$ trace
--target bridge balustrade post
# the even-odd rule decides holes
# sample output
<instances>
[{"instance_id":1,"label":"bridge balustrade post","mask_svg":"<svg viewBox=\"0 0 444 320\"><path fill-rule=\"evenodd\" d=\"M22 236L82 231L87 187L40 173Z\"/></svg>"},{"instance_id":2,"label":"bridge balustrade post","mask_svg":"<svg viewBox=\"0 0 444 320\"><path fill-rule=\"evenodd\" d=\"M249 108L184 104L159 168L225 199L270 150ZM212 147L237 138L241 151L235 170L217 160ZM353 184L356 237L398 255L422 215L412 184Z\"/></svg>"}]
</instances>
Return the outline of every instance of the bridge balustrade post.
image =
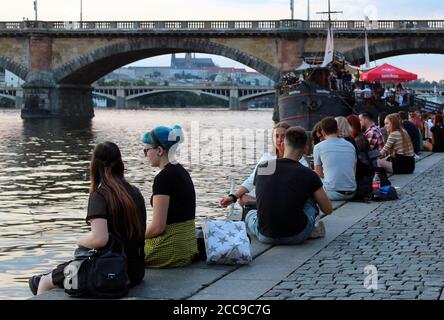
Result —
<instances>
[{"instance_id":1,"label":"bridge balustrade post","mask_svg":"<svg viewBox=\"0 0 444 320\"><path fill-rule=\"evenodd\" d=\"M417 26L417 28L426 29L428 28L428 21L420 20L422 21L418 21Z\"/></svg>"}]
</instances>

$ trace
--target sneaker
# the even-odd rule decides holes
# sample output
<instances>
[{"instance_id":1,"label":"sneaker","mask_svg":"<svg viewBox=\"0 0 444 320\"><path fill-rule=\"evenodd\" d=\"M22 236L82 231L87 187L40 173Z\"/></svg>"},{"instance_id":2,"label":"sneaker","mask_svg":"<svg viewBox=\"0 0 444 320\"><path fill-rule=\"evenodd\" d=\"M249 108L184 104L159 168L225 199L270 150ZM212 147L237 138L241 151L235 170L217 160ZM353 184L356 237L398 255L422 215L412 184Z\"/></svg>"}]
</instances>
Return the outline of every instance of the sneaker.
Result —
<instances>
[{"instance_id":1,"label":"sneaker","mask_svg":"<svg viewBox=\"0 0 444 320\"><path fill-rule=\"evenodd\" d=\"M38 288L40 280L42 276L43 275L33 275L28 281L29 287L33 295L37 295Z\"/></svg>"},{"instance_id":2,"label":"sneaker","mask_svg":"<svg viewBox=\"0 0 444 320\"><path fill-rule=\"evenodd\" d=\"M308 239L315 239L325 237L326 229L325 231L325 226L323 221L320 221L316 223L314 228Z\"/></svg>"}]
</instances>

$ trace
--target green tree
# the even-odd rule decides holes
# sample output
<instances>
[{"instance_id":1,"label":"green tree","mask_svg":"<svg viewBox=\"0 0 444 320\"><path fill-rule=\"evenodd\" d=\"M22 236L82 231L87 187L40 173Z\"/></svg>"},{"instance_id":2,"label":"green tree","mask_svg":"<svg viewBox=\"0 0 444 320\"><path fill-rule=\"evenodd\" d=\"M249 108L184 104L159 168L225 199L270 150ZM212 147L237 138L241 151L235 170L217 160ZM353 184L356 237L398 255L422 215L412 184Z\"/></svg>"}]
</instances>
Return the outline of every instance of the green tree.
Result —
<instances>
[{"instance_id":1,"label":"green tree","mask_svg":"<svg viewBox=\"0 0 444 320\"><path fill-rule=\"evenodd\" d=\"M139 80L135 82L134 85L137 86L146 86L146 81L144 80Z\"/></svg>"}]
</instances>

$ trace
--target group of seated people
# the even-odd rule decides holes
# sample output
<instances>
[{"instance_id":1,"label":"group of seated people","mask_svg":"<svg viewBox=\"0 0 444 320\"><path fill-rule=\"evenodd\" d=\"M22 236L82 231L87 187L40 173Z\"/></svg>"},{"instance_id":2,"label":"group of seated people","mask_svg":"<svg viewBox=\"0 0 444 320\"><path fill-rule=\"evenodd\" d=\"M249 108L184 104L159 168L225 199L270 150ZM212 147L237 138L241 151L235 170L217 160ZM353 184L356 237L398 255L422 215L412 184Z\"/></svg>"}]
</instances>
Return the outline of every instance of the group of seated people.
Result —
<instances>
[{"instance_id":1,"label":"group of seated people","mask_svg":"<svg viewBox=\"0 0 444 320\"><path fill-rule=\"evenodd\" d=\"M300 127L290 127L285 123L278 123L273 130L273 148L276 155L262 157L255 169L236 192L222 199L220 204L225 207L238 201L241 206L245 207L255 201L257 206L251 210L245 210L242 218L246 223L248 231L260 241L275 244L297 244L307 239L319 237L326 228L319 219L319 208L327 215L333 211L331 201L356 199L361 196L360 187L364 182L371 185L372 179L376 172L383 172L397 174L409 174L415 171L415 151L413 142L407 128L411 125L416 128L414 123L405 119L406 113L402 112L384 116L384 127L377 126L371 113L363 113L358 116L352 115L346 117L326 118L315 125L311 133L311 138L313 145L313 169L305 158L308 149L306 131ZM444 135L442 116L437 114L434 118L434 129L429 129L432 135L433 151L439 151ZM370 154L377 155L377 159L372 161L368 158Z\"/></svg>"},{"instance_id":2,"label":"group of seated people","mask_svg":"<svg viewBox=\"0 0 444 320\"><path fill-rule=\"evenodd\" d=\"M360 153L378 149L381 156L377 164L388 172L399 173L412 173L415 168L415 148L405 123L398 114L389 114L384 121L388 136L385 140L381 129L375 124L371 114L364 113L357 116L325 118L313 128L311 138L313 145L313 169L306 158L309 138L303 127L291 127L285 123L278 123L273 130L273 143L274 155L264 155L251 174L237 191L221 200L220 205L225 207L238 201L243 208L248 202L256 201L256 209L245 211L242 217L247 226L248 232L262 242L276 244L299 244L307 239L322 236L324 226L319 219L321 211L329 215L333 210L331 200L347 200L355 197L361 178L374 175L374 169L371 164L360 161ZM80 247L98 249L108 247L111 233L123 242L128 261L128 274L132 285L138 284L143 280L146 267L155 268L183 267L190 264L198 258L195 223L196 199L194 184L187 170L175 160L174 155L178 144L183 141L183 133L180 126L168 127L161 126L142 134L143 153L149 165L160 169L153 182L151 199L152 219L148 225L144 198L138 188L128 183L124 176L124 166L119 147L111 142L100 143L94 149L90 165L90 190L86 221L91 227L91 232L81 237L76 244ZM28 283L33 294L40 294L63 285L65 278L64 270L69 261L45 274L31 276ZM435 114L432 128L422 128L431 132L432 151L444 151L444 136L443 117Z\"/></svg>"}]
</instances>

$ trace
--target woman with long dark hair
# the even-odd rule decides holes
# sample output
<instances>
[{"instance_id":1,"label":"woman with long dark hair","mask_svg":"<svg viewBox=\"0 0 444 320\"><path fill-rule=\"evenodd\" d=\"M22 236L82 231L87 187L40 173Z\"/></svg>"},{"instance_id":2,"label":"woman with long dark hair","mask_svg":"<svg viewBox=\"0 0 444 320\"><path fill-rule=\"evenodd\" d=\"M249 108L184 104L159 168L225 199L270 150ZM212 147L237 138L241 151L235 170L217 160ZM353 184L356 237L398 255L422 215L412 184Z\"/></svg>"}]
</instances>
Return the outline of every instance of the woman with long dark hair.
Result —
<instances>
[{"instance_id":1,"label":"woman with long dark hair","mask_svg":"<svg viewBox=\"0 0 444 320\"><path fill-rule=\"evenodd\" d=\"M122 241L128 262L128 275L132 286L141 282L144 276L144 237L146 226L146 211L144 199L139 190L127 182L124 177L124 166L118 146L110 141L99 144L95 147L90 165L90 192L86 220L91 226L91 232L81 237L77 242L78 246L90 249L100 249L109 246L110 234ZM39 294L57 287L63 287L64 277L64 268L70 263L68 262L60 265L50 273L43 275L36 275L30 278L29 285L33 294Z\"/></svg>"}]
</instances>

